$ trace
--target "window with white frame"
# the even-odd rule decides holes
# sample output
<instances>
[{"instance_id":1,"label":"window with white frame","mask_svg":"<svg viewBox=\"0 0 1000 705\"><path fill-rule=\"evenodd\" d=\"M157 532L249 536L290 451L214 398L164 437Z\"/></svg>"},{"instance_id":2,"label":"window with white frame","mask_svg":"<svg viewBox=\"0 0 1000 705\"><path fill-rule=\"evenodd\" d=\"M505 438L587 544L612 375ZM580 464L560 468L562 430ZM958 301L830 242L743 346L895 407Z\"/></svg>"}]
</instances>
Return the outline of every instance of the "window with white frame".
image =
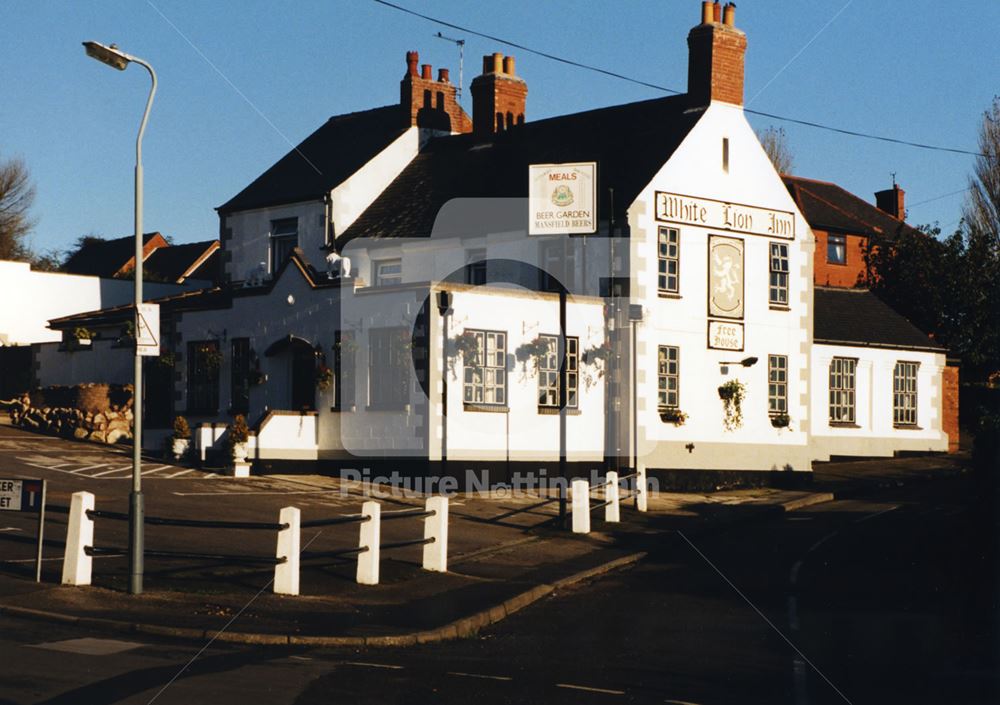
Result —
<instances>
[{"instance_id":1,"label":"window with white frame","mask_svg":"<svg viewBox=\"0 0 1000 705\"><path fill-rule=\"evenodd\" d=\"M665 293L679 293L679 229L660 226L658 240L658 291Z\"/></svg>"},{"instance_id":2,"label":"window with white frame","mask_svg":"<svg viewBox=\"0 0 1000 705\"><path fill-rule=\"evenodd\" d=\"M402 280L402 262L400 258L391 259L375 260L372 265L374 286L379 287L400 284Z\"/></svg>"},{"instance_id":3,"label":"window with white frame","mask_svg":"<svg viewBox=\"0 0 1000 705\"><path fill-rule=\"evenodd\" d=\"M675 408L679 406L679 347L673 346L659 346L658 351L658 408Z\"/></svg>"},{"instance_id":4,"label":"window with white frame","mask_svg":"<svg viewBox=\"0 0 1000 705\"><path fill-rule=\"evenodd\" d=\"M285 218L271 221L270 244L270 273L276 272L298 244L298 218Z\"/></svg>"},{"instance_id":5,"label":"window with white frame","mask_svg":"<svg viewBox=\"0 0 1000 705\"><path fill-rule=\"evenodd\" d=\"M559 337L552 335L541 335L541 339L548 345L548 352L539 358L538 371L539 406L547 408L559 408L559 358L558 353ZM567 408L578 408L579 347L579 338L566 336L566 369L567 391L566 404Z\"/></svg>"},{"instance_id":6,"label":"window with white frame","mask_svg":"<svg viewBox=\"0 0 1000 705\"><path fill-rule=\"evenodd\" d=\"M833 264L847 264L846 241L846 237L842 235L829 234L827 238L827 262Z\"/></svg>"},{"instance_id":7,"label":"window with white frame","mask_svg":"<svg viewBox=\"0 0 1000 705\"><path fill-rule=\"evenodd\" d=\"M463 399L465 403L503 406L507 405L506 382L506 332L479 330L466 330L474 337L476 344L475 353L464 353L464 372Z\"/></svg>"},{"instance_id":8,"label":"window with white frame","mask_svg":"<svg viewBox=\"0 0 1000 705\"><path fill-rule=\"evenodd\" d=\"M769 267L770 271L769 290L769 304L781 306L787 306L789 301L789 259L787 243L781 243L771 242L770 247Z\"/></svg>"},{"instance_id":9,"label":"window with white frame","mask_svg":"<svg viewBox=\"0 0 1000 705\"><path fill-rule=\"evenodd\" d=\"M917 375L919 363L913 362L899 361L895 364L893 376L893 421L895 425L917 425Z\"/></svg>"},{"instance_id":10,"label":"window with white frame","mask_svg":"<svg viewBox=\"0 0 1000 705\"><path fill-rule=\"evenodd\" d=\"M409 356L409 330L405 327L389 327L369 330L369 364L368 368L369 392L369 405L374 408L383 409L400 409L409 402L410 361Z\"/></svg>"},{"instance_id":11,"label":"window with white frame","mask_svg":"<svg viewBox=\"0 0 1000 705\"><path fill-rule=\"evenodd\" d=\"M787 413L787 403L788 357L783 355L768 355L768 395L769 415L779 415Z\"/></svg>"},{"instance_id":12,"label":"window with white frame","mask_svg":"<svg viewBox=\"0 0 1000 705\"><path fill-rule=\"evenodd\" d=\"M831 423L855 423L856 377L856 368L857 360L852 358L842 358L836 357L831 360L829 375L829 418Z\"/></svg>"}]
</instances>

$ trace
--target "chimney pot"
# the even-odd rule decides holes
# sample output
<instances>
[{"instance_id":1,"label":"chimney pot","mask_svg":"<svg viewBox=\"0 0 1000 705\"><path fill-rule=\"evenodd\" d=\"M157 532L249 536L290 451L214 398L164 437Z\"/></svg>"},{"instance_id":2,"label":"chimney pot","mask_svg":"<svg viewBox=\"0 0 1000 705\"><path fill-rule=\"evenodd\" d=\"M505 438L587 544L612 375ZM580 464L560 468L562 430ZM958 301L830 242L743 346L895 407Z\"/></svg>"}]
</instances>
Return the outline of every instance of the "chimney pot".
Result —
<instances>
[{"instance_id":1,"label":"chimney pot","mask_svg":"<svg viewBox=\"0 0 1000 705\"><path fill-rule=\"evenodd\" d=\"M440 68L439 71L438 78L439 82L449 83L449 69L445 68Z\"/></svg>"},{"instance_id":2,"label":"chimney pot","mask_svg":"<svg viewBox=\"0 0 1000 705\"><path fill-rule=\"evenodd\" d=\"M702 3L702 24L711 24L713 20L713 11L712 7L713 5L712 0L704 0Z\"/></svg>"},{"instance_id":3,"label":"chimney pot","mask_svg":"<svg viewBox=\"0 0 1000 705\"><path fill-rule=\"evenodd\" d=\"M432 66L429 64L424 64L420 67L422 68L422 73L421 78L428 80L432 80Z\"/></svg>"},{"instance_id":4,"label":"chimney pot","mask_svg":"<svg viewBox=\"0 0 1000 705\"><path fill-rule=\"evenodd\" d=\"M721 20L721 6L719 0L715 0L713 4L713 22L718 24Z\"/></svg>"},{"instance_id":5,"label":"chimney pot","mask_svg":"<svg viewBox=\"0 0 1000 705\"><path fill-rule=\"evenodd\" d=\"M406 54L406 60L408 68L408 75L416 77L418 74L417 67L419 60L419 55L417 51L408 51Z\"/></svg>"},{"instance_id":6,"label":"chimney pot","mask_svg":"<svg viewBox=\"0 0 1000 705\"><path fill-rule=\"evenodd\" d=\"M503 54L498 52L492 55L492 71L490 72L501 74L499 73L503 73Z\"/></svg>"},{"instance_id":7,"label":"chimney pot","mask_svg":"<svg viewBox=\"0 0 1000 705\"><path fill-rule=\"evenodd\" d=\"M482 73L485 74L490 73L493 65L493 59L492 55L484 55L483 60L483 68Z\"/></svg>"},{"instance_id":8,"label":"chimney pot","mask_svg":"<svg viewBox=\"0 0 1000 705\"><path fill-rule=\"evenodd\" d=\"M735 3L730 2L725 6L724 11L723 22L726 26L733 27L735 26L735 10L736 8Z\"/></svg>"},{"instance_id":9,"label":"chimney pot","mask_svg":"<svg viewBox=\"0 0 1000 705\"><path fill-rule=\"evenodd\" d=\"M512 56L505 56L503 62L503 69L504 73L514 77L515 74L515 58Z\"/></svg>"}]
</instances>

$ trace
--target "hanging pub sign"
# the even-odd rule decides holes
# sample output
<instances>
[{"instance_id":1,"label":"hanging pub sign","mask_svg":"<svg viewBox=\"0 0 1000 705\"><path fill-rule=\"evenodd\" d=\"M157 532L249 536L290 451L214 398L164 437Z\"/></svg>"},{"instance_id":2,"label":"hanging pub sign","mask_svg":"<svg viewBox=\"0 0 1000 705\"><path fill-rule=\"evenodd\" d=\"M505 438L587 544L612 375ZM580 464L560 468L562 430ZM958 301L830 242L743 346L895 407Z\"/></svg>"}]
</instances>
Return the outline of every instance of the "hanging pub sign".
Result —
<instances>
[{"instance_id":1,"label":"hanging pub sign","mask_svg":"<svg viewBox=\"0 0 1000 705\"><path fill-rule=\"evenodd\" d=\"M704 198L694 197L664 192L655 192L655 207L656 219L661 221L702 226L720 230L772 237L795 239L795 218L792 212L757 207Z\"/></svg>"},{"instance_id":2,"label":"hanging pub sign","mask_svg":"<svg viewBox=\"0 0 1000 705\"><path fill-rule=\"evenodd\" d=\"M591 234L597 231L596 194L596 162L529 165L529 235L570 234Z\"/></svg>"}]
</instances>

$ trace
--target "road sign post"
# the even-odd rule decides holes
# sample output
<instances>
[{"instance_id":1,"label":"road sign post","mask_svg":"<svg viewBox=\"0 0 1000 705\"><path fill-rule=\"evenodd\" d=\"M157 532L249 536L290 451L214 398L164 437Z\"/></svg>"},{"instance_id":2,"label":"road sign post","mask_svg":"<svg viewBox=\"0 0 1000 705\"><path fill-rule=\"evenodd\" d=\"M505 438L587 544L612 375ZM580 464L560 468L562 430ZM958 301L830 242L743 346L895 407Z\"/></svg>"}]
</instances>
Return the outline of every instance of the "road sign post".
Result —
<instances>
[{"instance_id":1,"label":"road sign post","mask_svg":"<svg viewBox=\"0 0 1000 705\"><path fill-rule=\"evenodd\" d=\"M36 562L36 582L41 582L41 569L43 553L45 510L47 480L0 479L0 511L37 512L39 516L38 520Z\"/></svg>"}]
</instances>

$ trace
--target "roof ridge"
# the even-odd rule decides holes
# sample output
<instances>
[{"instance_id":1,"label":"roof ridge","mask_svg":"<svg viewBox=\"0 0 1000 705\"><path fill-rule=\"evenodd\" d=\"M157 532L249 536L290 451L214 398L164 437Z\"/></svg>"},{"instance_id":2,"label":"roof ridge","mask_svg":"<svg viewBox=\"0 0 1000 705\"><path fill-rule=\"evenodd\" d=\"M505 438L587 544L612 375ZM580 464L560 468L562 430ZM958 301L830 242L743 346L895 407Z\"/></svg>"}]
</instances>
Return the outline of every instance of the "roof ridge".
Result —
<instances>
[{"instance_id":1,"label":"roof ridge","mask_svg":"<svg viewBox=\"0 0 1000 705\"><path fill-rule=\"evenodd\" d=\"M803 186L801 190L809 194L848 218L865 224L877 234L883 234L884 230L861 216L852 214L808 188ZM852 197L857 199L870 207L875 207L865 201L859 197L836 184L830 183L830 185L835 187Z\"/></svg>"}]
</instances>

